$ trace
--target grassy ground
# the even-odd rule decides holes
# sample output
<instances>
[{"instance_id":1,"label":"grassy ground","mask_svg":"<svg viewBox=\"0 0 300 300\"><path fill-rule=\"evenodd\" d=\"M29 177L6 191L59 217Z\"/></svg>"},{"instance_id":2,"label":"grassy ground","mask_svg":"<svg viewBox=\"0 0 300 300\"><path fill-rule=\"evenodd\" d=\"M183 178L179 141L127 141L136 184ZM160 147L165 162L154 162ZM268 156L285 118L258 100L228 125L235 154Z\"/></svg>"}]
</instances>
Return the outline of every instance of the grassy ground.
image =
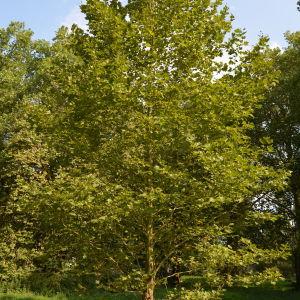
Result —
<instances>
[{"instance_id":1,"label":"grassy ground","mask_svg":"<svg viewBox=\"0 0 300 300\"><path fill-rule=\"evenodd\" d=\"M132 294L126 294L128 295L122 294L118 295L106 294L101 294L86 296L69 296L59 295L50 297L44 296L35 295L30 293L9 293L5 294L0 294L0 299L3 300L141 300L136 295Z\"/></svg>"},{"instance_id":2,"label":"grassy ground","mask_svg":"<svg viewBox=\"0 0 300 300\"><path fill-rule=\"evenodd\" d=\"M17 293L0 293L0 300L141 300L141 296L140 296L135 293L127 293L117 294L101 292L94 293L90 295L86 295L78 296L75 295L71 296L62 295L50 296L44 296L31 293L27 292L19 292ZM165 294L166 296L167 290L165 289L161 289L155 292L155 299L160 300L165 299Z\"/></svg>"},{"instance_id":3,"label":"grassy ground","mask_svg":"<svg viewBox=\"0 0 300 300\"><path fill-rule=\"evenodd\" d=\"M226 293L223 299L224 300L300 300L300 292L296 292L292 290L273 289L269 288L251 288L247 289L239 289L228 291Z\"/></svg>"},{"instance_id":4,"label":"grassy ground","mask_svg":"<svg viewBox=\"0 0 300 300\"><path fill-rule=\"evenodd\" d=\"M300 292L295 292L290 288L286 286L281 286L277 287L267 287L261 288L261 287L245 289L235 289L227 291L223 299L224 300L300 300ZM98 293L88 296L68 296L60 295L49 297L37 295L30 293L24 293L0 293L0 300L141 300L138 296L132 293L124 294L118 294ZM160 300L164 299L163 295L166 294L164 290L158 291L156 299Z\"/></svg>"}]
</instances>

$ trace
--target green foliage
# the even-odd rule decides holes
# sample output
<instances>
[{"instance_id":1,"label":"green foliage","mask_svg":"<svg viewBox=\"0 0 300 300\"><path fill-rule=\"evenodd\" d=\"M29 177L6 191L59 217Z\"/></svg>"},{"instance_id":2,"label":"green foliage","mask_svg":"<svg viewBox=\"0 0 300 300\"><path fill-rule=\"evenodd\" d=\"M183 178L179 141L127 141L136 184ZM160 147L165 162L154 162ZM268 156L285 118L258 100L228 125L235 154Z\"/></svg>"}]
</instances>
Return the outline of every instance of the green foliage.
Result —
<instances>
[{"instance_id":1,"label":"green foliage","mask_svg":"<svg viewBox=\"0 0 300 300\"><path fill-rule=\"evenodd\" d=\"M281 53L278 49L269 54L275 62L274 68L280 75L278 79L278 83L270 89L265 100L262 104L261 108L255 113L255 129L254 140L256 144L261 144L261 137L268 135L271 139L272 154L264 156L262 161L265 165L269 165L279 169L285 168L290 174L287 186L284 191L280 192L273 191L270 193L263 195L258 203L258 207L267 211L274 211L281 216L274 222L265 227L261 236L261 242L270 243L266 236L269 236L275 243L281 240L285 240L289 242L293 251L295 264L294 272L296 276L297 285L300 289L300 273L299 269L300 257L300 235L299 231L300 217L300 209L299 186L300 175L299 144L300 139L299 130L300 119L299 92L299 76L300 72L299 49L299 32L286 34L288 45L287 49Z\"/></svg>"},{"instance_id":2,"label":"green foliage","mask_svg":"<svg viewBox=\"0 0 300 300\"><path fill-rule=\"evenodd\" d=\"M13 247L19 253L13 261L24 272L30 267L28 279L34 283L40 273L47 289L59 289L63 284L78 290L96 286L112 291L140 291L145 299L152 300L155 286L165 282L166 278L187 273L199 274L203 279L202 285L194 291L182 292L185 299L216 297L224 286L240 282L246 284L264 282L266 273L272 281L281 277L273 267L274 261L286 258L287 249L279 244L277 249L258 248L252 240L243 238L243 233L254 225L276 220L271 213L253 212L255 200L258 196L271 190L281 191L285 185L286 172L261 163L261 158L269 153L267 139L264 145L254 146L248 132L253 128L253 114L277 79L272 62L267 53L266 39L262 38L252 50L247 51L243 32L231 29L231 17L221 1L206 1L174 0L156 1L132 0L124 7L117 1L88 0L82 7L89 24L88 32L84 32L74 25L70 33L64 27L59 30L53 44L35 43L28 38L22 59L7 60L13 64L3 69L10 84L4 94L11 102L1 98L1 109L6 117L1 122L1 189L6 226L0 230L12 230ZM229 54L229 62L219 62L222 54ZM9 251L8 243L3 243L4 253ZM25 94L19 100L17 90ZM26 37L30 34L21 29L22 34ZM0 273L8 274L8 267ZM15 60L23 67L14 66Z\"/></svg>"},{"instance_id":3,"label":"green foliage","mask_svg":"<svg viewBox=\"0 0 300 300\"><path fill-rule=\"evenodd\" d=\"M33 86L33 77L47 47L47 42L32 41L32 32L24 29L24 25L20 23L11 23L7 28L0 30L0 72L1 76L0 99L0 171L0 212L1 216L0 235L0 255L1 259L0 270L0 280L5 282L9 281L20 282L35 268L33 261L38 254L38 249L33 246L35 242L31 229L31 222L26 213L16 209L11 193L17 186L17 178L22 176L27 178L34 177L33 171L39 164L39 158L44 151L38 147L40 143L39 135L33 130L33 121L30 117L36 97Z\"/></svg>"}]
</instances>

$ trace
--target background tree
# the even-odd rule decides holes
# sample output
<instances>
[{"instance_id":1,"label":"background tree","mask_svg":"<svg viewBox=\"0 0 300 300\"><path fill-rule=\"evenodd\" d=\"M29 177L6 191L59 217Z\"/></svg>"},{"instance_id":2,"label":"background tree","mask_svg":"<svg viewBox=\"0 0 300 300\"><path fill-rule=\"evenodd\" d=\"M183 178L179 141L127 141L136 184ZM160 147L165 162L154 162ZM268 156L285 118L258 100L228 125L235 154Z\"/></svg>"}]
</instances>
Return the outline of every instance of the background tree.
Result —
<instances>
[{"instance_id":1,"label":"background tree","mask_svg":"<svg viewBox=\"0 0 300 300\"><path fill-rule=\"evenodd\" d=\"M28 180L35 177L41 167L44 150L39 134L35 131L32 111L38 100L34 92L33 80L39 63L44 56L47 46L46 42L32 40L33 33L25 29L23 23L13 22L5 29L0 29L0 75L1 79L0 92L0 181L0 211L1 215L0 230L1 263L0 268L0 280L8 280L17 279L19 275L27 275L33 268L32 258L36 255L30 221L26 212L22 212L12 209L14 205L12 194L17 185L18 176Z\"/></svg>"},{"instance_id":2,"label":"background tree","mask_svg":"<svg viewBox=\"0 0 300 300\"><path fill-rule=\"evenodd\" d=\"M256 131L258 138L262 134L268 134L272 138L274 151L272 155L265 157L265 162L279 168L285 167L291 174L288 187L284 193L272 193L263 198L263 205L268 205L285 216L285 228L289 228L289 230L282 230L281 233L285 238L290 240L294 250L295 263L296 285L298 290L300 287L300 233L299 229L300 223L300 205L299 194L300 180L299 163L300 137L299 133L300 115L299 88L300 68L299 53L300 37L299 33L287 33L286 37L288 42L288 46L283 52L277 51L276 68L281 74L278 85L272 89L267 101L263 104L262 108L257 114L257 120Z\"/></svg>"}]
</instances>

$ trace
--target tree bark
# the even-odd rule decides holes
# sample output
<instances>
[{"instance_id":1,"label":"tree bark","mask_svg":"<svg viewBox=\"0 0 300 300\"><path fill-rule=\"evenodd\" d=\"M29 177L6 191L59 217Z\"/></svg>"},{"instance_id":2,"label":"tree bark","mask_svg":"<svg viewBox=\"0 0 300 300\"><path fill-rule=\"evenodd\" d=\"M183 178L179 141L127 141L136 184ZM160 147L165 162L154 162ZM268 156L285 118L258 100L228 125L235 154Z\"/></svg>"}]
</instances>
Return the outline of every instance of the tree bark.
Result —
<instances>
[{"instance_id":1,"label":"tree bark","mask_svg":"<svg viewBox=\"0 0 300 300\"><path fill-rule=\"evenodd\" d=\"M298 190L295 197L295 214L296 218L295 222L296 228L296 236L295 254L295 265L296 285L296 289L299 290L300 290L300 190Z\"/></svg>"},{"instance_id":2,"label":"tree bark","mask_svg":"<svg viewBox=\"0 0 300 300\"><path fill-rule=\"evenodd\" d=\"M154 238L153 225L153 221L152 219L149 223L147 230L147 240L148 238L147 245L147 273L148 277L146 285L146 289L143 296L143 300L154 300L155 277L154 272L155 272L154 251Z\"/></svg>"},{"instance_id":3,"label":"tree bark","mask_svg":"<svg viewBox=\"0 0 300 300\"><path fill-rule=\"evenodd\" d=\"M299 180L300 180L299 176L292 176L292 187L294 200L295 212L295 245L294 254L295 266L294 264L295 270L296 283L295 286L296 290L300 290L300 184Z\"/></svg>"},{"instance_id":4,"label":"tree bark","mask_svg":"<svg viewBox=\"0 0 300 300\"><path fill-rule=\"evenodd\" d=\"M145 292L144 293L143 300L154 300L154 292L155 284L153 276L151 276L148 280L147 284L147 288Z\"/></svg>"}]
</instances>

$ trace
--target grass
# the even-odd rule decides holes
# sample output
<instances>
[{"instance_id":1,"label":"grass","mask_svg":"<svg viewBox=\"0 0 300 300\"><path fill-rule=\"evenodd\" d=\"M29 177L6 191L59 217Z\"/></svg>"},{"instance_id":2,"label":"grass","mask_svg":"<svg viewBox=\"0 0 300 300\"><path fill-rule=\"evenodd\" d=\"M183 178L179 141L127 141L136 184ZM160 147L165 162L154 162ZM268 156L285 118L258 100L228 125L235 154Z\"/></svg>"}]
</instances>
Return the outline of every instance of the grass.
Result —
<instances>
[{"instance_id":1,"label":"grass","mask_svg":"<svg viewBox=\"0 0 300 300\"><path fill-rule=\"evenodd\" d=\"M3 300L131 300L138 299L133 295L127 295L123 294L117 295L107 294L103 293L102 295L98 294L98 295L76 296L72 296L58 295L49 297L47 296L43 296L37 295L30 293L8 293L6 294L0 294L0 299Z\"/></svg>"},{"instance_id":2,"label":"grass","mask_svg":"<svg viewBox=\"0 0 300 300\"><path fill-rule=\"evenodd\" d=\"M280 285L275 287L255 287L246 289L244 288L240 288L232 289L226 292L222 300L300 300L300 293L293 290L289 286L285 285ZM21 292L17 293L0 293L0 300L141 300L136 294L132 293L113 294L109 293L99 292L91 295L79 296L73 296L57 295L52 297L39 295L27 292ZM166 290L162 289L157 291L156 296L156 300L163 300Z\"/></svg>"},{"instance_id":3,"label":"grass","mask_svg":"<svg viewBox=\"0 0 300 300\"><path fill-rule=\"evenodd\" d=\"M68 296L61 294L50 296L44 296L28 292L10 292L6 293L0 293L0 300L140 300L140 298L137 294L133 293L127 293L117 294L101 292L90 294L92 295L74 295ZM164 299L158 295L157 295L158 299Z\"/></svg>"},{"instance_id":4,"label":"grass","mask_svg":"<svg viewBox=\"0 0 300 300\"><path fill-rule=\"evenodd\" d=\"M300 298L300 292L297 292L290 289L270 288L249 288L247 289L236 289L227 291L223 299L224 300L299 300Z\"/></svg>"},{"instance_id":5,"label":"grass","mask_svg":"<svg viewBox=\"0 0 300 300\"><path fill-rule=\"evenodd\" d=\"M104 293L91 295L81 296L71 296L59 295L48 297L50 296L44 296L38 295L31 293L0 293L0 299L3 300L140 300L136 295L131 293L125 294L114 294Z\"/></svg>"}]
</instances>

